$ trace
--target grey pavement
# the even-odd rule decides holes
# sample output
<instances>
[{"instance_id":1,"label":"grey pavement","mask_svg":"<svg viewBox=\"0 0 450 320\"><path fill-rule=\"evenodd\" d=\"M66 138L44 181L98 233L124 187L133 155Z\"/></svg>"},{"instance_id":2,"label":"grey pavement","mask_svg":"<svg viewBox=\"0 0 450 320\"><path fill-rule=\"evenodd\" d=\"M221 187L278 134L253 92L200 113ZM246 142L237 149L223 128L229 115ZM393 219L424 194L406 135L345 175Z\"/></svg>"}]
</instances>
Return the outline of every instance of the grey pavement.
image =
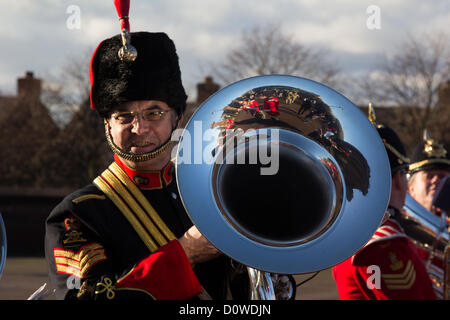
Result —
<instances>
[{"instance_id":1,"label":"grey pavement","mask_svg":"<svg viewBox=\"0 0 450 320\"><path fill-rule=\"evenodd\" d=\"M46 264L44 258L16 257L8 257L6 261L5 268L0 279L0 300L25 300L41 286L48 281ZM297 288L296 300L334 300L338 299L336 287L331 274L331 269L321 271L316 277ZM295 275L294 277L298 284L309 277L313 274L307 274L303 275ZM47 298L52 300L52 297Z\"/></svg>"}]
</instances>

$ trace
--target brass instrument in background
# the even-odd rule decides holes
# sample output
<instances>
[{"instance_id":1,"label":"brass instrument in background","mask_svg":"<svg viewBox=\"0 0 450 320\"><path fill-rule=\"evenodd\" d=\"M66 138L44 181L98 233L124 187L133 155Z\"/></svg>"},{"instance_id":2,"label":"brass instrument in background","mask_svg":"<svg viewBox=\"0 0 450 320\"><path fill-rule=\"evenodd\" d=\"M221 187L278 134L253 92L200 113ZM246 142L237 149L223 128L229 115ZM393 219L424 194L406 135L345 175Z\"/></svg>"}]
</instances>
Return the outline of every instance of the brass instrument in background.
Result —
<instances>
[{"instance_id":1,"label":"brass instrument in background","mask_svg":"<svg viewBox=\"0 0 450 320\"><path fill-rule=\"evenodd\" d=\"M0 279L4 268L7 254L7 243L6 230L1 213L0 214Z\"/></svg>"},{"instance_id":2,"label":"brass instrument in background","mask_svg":"<svg viewBox=\"0 0 450 320\"><path fill-rule=\"evenodd\" d=\"M350 257L368 241L380 224L389 201L391 181L389 161L383 144L376 130L363 113L345 97L324 85L308 79L283 75L268 75L244 79L222 89L203 103L190 119L180 139L177 151L176 172L181 199L191 219L205 237L223 253L248 267L251 283L255 284L251 290L253 299L274 299L269 273L288 274L308 273L328 268Z\"/></svg>"},{"instance_id":3,"label":"brass instrument in background","mask_svg":"<svg viewBox=\"0 0 450 320\"><path fill-rule=\"evenodd\" d=\"M438 299L442 299L449 300L450 280L450 255L449 232L444 213L441 219L426 209L416 201L407 193L403 213L399 221L405 232L412 240L419 249L424 255L424 261Z\"/></svg>"}]
</instances>

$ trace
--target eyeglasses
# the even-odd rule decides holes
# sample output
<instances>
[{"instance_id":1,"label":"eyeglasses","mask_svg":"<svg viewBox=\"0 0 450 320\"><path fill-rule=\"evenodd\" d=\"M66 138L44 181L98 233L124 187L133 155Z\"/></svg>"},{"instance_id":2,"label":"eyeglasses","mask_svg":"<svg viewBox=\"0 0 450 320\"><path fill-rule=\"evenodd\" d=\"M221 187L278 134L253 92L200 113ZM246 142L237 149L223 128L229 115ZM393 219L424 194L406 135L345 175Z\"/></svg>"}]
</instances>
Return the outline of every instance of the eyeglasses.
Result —
<instances>
[{"instance_id":1,"label":"eyeglasses","mask_svg":"<svg viewBox=\"0 0 450 320\"><path fill-rule=\"evenodd\" d=\"M129 124L133 122L136 116L137 117L140 113L142 117L142 118L147 121L159 121L165 113L168 113L172 110L163 110L147 109L140 112L134 111L120 112L114 113L110 116L119 123L122 124Z\"/></svg>"}]
</instances>

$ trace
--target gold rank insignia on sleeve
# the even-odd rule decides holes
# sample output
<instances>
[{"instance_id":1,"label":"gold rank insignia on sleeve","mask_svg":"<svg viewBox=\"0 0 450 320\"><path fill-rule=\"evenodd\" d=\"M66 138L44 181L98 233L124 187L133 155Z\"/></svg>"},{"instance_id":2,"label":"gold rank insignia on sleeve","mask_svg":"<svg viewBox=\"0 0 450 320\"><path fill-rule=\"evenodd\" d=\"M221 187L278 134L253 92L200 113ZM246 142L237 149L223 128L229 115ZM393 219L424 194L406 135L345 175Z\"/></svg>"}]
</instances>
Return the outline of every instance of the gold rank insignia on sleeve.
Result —
<instances>
[{"instance_id":1,"label":"gold rank insignia on sleeve","mask_svg":"<svg viewBox=\"0 0 450 320\"><path fill-rule=\"evenodd\" d=\"M76 230L72 230L70 231L65 233L63 241L64 245L79 244L87 241L83 236L82 232Z\"/></svg>"},{"instance_id":2,"label":"gold rank insignia on sleeve","mask_svg":"<svg viewBox=\"0 0 450 320\"><path fill-rule=\"evenodd\" d=\"M62 240L65 247L75 247L87 242L87 240L84 236L82 231L80 230L81 228L81 224L78 219L71 215L65 219L64 222L64 226L66 230L66 231L63 235L63 240Z\"/></svg>"},{"instance_id":3,"label":"gold rank insignia on sleeve","mask_svg":"<svg viewBox=\"0 0 450 320\"><path fill-rule=\"evenodd\" d=\"M389 258L392 263L390 266L393 271L396 271L403 268L404 266L403 261L399 260L398 259L395 254L394 252L389 252L388 255Z\"/></svg>"},{"instance_id":4,"label":"gold rank insignia on sleeve","mask_svg":"<svg viewBox=\"0 0 450 320\"><path fill-rule=\"evenodd\" d=\"M104 248L100 244L96 243L92 243L82 247L79 251L75 252L69 249L54 248L54 254L57 272L65 274L73 275L79 278L83 278L95 264L96 264L107 259Z\"/></svg>"},{"instance_id":5,"label":"gold rank insignia on sleeve","mask_svg":"<svg viewBox=\"0 0 450 320\"><path fill-rule=\"evenodd\" d=\"M416 279L416 271L410 259L406 264L403 272L401 273L382 274L382 278L385 283L387 288L393 290L407 290L411 288L414 283Z\"/></svg>"}]
</instances>

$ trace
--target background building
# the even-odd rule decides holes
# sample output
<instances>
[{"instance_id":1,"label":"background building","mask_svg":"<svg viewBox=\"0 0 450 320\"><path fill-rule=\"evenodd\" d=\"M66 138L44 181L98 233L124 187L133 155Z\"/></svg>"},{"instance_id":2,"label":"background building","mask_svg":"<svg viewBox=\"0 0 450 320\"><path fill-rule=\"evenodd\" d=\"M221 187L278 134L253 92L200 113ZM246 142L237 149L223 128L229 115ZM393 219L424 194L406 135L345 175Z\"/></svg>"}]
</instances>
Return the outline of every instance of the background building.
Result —
<instances>
[{"instance_id":1,"label":"background building","mask_svg":"<svg viewBox=\"0 0 450 320\"><path fill-rule=\"evenodd\" d=\"M27 71L23 77L17 80L17 96L0 96L0 146L2 153L0 160L0 212L4 219L7 230L9 256L44 256L44 247L45 219L56 204L67 194L89 183L108 166L112 159L112 154L105 142L103 121L89 108L89 101L85 101L66 126L62 128L56 125L47 108L41 101L41 80L34 77L33 72ZM409 153L417 143L417 127L409 121L408 116L411 107L388 107L376 106L377 121L394 128L401 136ZM439 99L434 114L434 126L429 128L431 136L445 145L450 151L450 132L449 128L450 118L450 81L440 86ZM206 77L197 87L197 100L188 104L185 114L185 124L201 103L221 87L210 77ZM359 107L367 115L367 105Z\"/></svg>"}]
</instances>

